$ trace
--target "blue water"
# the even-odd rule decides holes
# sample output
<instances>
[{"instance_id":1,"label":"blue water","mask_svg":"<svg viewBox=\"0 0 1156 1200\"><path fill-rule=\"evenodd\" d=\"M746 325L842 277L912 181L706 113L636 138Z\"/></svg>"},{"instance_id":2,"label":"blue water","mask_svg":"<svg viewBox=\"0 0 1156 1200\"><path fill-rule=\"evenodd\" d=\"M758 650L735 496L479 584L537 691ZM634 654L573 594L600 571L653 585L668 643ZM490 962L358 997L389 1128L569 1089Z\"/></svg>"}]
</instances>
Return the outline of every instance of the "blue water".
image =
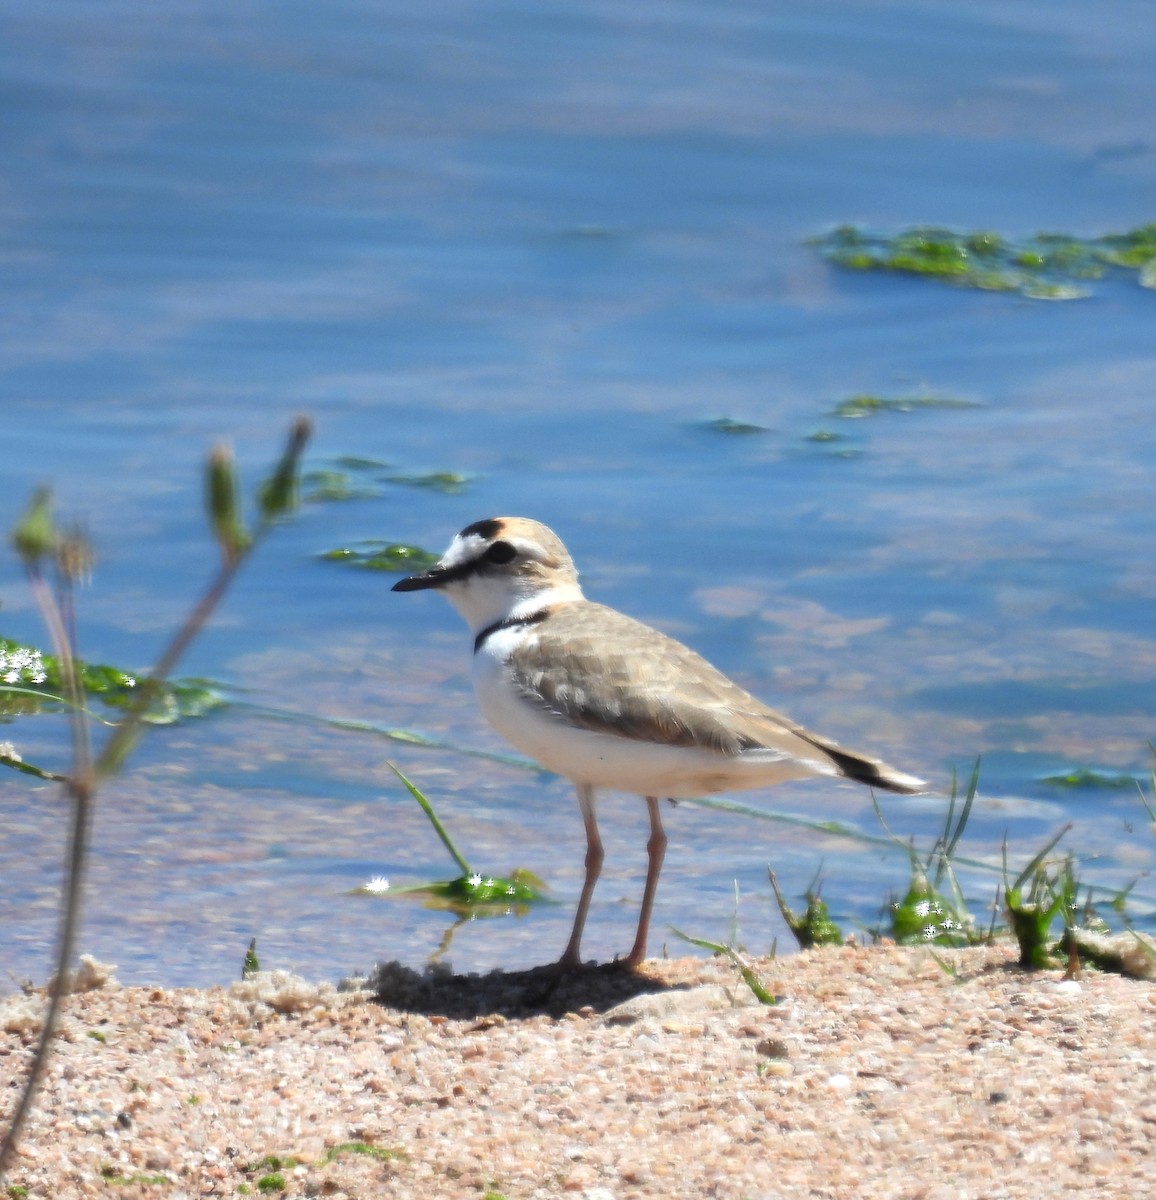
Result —
<instances>
[{"instance_id":1,"label":"blue water","mask_svg":"<svg viewBox=\"0 0 1156 1200\"><path fill-rule=\"evenodd\" d=\"M1054 789L1040 776L1077 766L1147 775L1156 647L1151 631L1156 297L1125 277L1096 283L1089 300L1059 305L831 269L805 240L839 222L1100 234L1156 220L1156 27L1145 4L672 3L442 4L425 14L393 3L144 5L0 4L0 247L5 317L0 323L1 519L9 526L35 484L52 481L63 516L84 519L100 556L80 617L86 656L144 669L215 561L201 512L199 469L211 444L230 441L251 484L267 466L293 413L310 412L317 426L309 466L350 454L376 456L408 474L447 469L469 478L459 496L388 483L377 498L309 506L262 549L180 671L225 680L248 705L150 735L99 809L83 948L120 964L122 979L204 984L232 978L254 934L265 963L328 978L386 957L421 964L439 945L450 919L414 904L346 894L374 874L407 883L454 873L431 829L383 764L390 756L424 786L473 864L486 872L524 866L547 879L559 903L522 919L476 922L456 931L448 954L458 969L527 966L560 952L581 879L582 834L569 784L514 767L329 727L325 717L417 730L465 749L503 750L472 707L466 631L436 597L391 595L390 580L318 562L318 552L362 538L404 539L439 551L458 527L496 512L539 517L567 539L591 595L675 633L795 718L945 786L982 753L982 792L964 850L994 860L1006 830L1023 862L1068 819L1084 878L1107 890L1136 878L1136 919L1156 908L1155 837L1134 791ZM739 938L758 951L787 938L765 882L768 861L793 895L822 867L825 897L850 929L875 922L882 899L907 884L903 854L684 804L673 813L652 949L677 948L666 927L725 937L738 899ZM0 969L42 979L49 967L64 816L59 799L15 776L0 779ZM605 957L628 948L644 871L645 812L632 798L607 797L601 806L609 859L588 928L588 953ZM741 800L880 832L865 795L851 788L799 784ZM833 406L858 392L949 395L973 406L839 420ZM0 558L0 633L44 640L17 564ZM0 731L44 766L65 762L62 723L42 717ZM943 801L883 799L895 832L933 837ZM975 870L966 885L981 921L998 876ZM764 426L756 436L711 432L719 416ZM304 721L273 720L257 708L293 709Z\"/></svg>"}]
</instances>

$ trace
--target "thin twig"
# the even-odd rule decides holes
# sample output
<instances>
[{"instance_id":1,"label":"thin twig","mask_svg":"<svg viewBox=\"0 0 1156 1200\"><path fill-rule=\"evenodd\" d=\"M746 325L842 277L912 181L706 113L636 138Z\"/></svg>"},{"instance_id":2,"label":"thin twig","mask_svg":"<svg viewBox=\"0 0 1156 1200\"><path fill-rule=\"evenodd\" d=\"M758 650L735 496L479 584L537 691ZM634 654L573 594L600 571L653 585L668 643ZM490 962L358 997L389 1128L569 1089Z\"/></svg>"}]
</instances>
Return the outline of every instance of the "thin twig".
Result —
<instances>
[{"instance_id":1,"label":"thin twig","mask_svg":"<svg viewBox=\"0 0 1156 1200\"><path fill-rule=\"evenodd\" d=\"M29 563L29 577L31 589L54 646L69 704L74 773L63 782L70 800L71 820L65 863L65 893L57 940L55 983L50 989L49 1002L26 1081L0 1146L0 1181L4 1178L16 1148L18 1137L36 1096L46 1066L64 995L68 991L67 970L73 956L79 919L95 786L88 726L81 709L78 667L66 620L37 563Z\"/></svg>"}]
</instances>

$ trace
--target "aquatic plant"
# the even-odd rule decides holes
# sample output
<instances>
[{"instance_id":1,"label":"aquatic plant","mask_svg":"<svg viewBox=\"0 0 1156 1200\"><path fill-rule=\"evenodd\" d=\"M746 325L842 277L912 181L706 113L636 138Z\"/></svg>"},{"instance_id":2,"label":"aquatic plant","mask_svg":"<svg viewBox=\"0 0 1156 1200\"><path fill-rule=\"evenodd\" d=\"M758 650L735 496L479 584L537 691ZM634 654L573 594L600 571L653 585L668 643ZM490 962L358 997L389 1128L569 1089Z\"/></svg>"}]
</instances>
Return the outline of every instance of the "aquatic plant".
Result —
<instances>
[{"instance_id":1,"label":"aquatic plant","mask_svg":"<svg viewBox=\"0 0 1156 1200\"><path fill-rule=\"evenodd\" d=\"M1137 781L1132 774L1125 772L1114 772L1081 767L1062 772L1041 776L1038 782L1054 787L1074 789L1128 789L1136 786Z\"/></svg>"},{"instance_id":2,"label":"aquatic plant","mask_svg":"<svg viewBox=\"0 0 1156 1200\"><path fill-rule=\"evenodd\" d=\"M978 407L974 402L962 399L932 395L923 393L909 396L888 397L867 393L854 395L838 403L831 412L832 416L845 419L860 419L884 413L905 413L923 409L966 409Z\"/></svg>"},{"instance_id":3,"label":"aquatic plant","mask_svg":"<svg viewBox=\"0 0 1156 1200\"><path fill-rule=\"evenodd\" d=\"M463 492L470 481L468 475L448 470L421 472L403 471L384 461L372 458L353 456L341 456L312 466L302 474L302 500L311 503L336 503L377 498L383 495L387 484L430 489L452 496Z\"/></svg>"},{"instance_id":4,"label":"aquatic plant","mask_svg":"<svg viewBox=\"0 0 1156 1200\"><path fill-rule=\"evenodd\" d=\"M768 427L728 417L720 417L715 419L702 422L700 427L706 431L730 435L744 436L759 435L769 432Z\"/></svg>"},{"instance_id":5,"label":"aquatic plant","mask_svg":"<svg viewBox=\"0 0 1156 1200\"><path fill-rule=\"evenodd\" d=\"M399 473L387 475L385 481L404 486L422 488L436 491L449 495L456 495L464 492L469 482L469 477L461 473L449 471L436 471L424 473Z\"/></svg>"},{"instance_id":6,"label":"aquatic plant","mask_svg":"<svg viewBox=\"0 0 1156 1200\"><path fill-rule=\"evenodd\" d=\"M8 639L0 639L0 717L25 716L66 707L64 679L58 657ZM144 724L167 724L204 715L227 704L223 686L215 681L199 678L186 678L165 682L155 689L151 706L139 716ZM76 662L78 683L84 695L115 709L129 709L135 704L137 695L137 674L110 665Z\"/></svg>"},{"instance_id":7,"label":"aquatic plant","mask_svg":"<svg viewBox=\"0 0 1156 1200\"><path fill-rule=\"evenodd\" d=\"M438 555L418 547L406 544L372 539L362 539L350 545L337 547L322 553L317 557L324 561L333 562L366 570L388 572L417 572L426 570L438 561Z\"/></svg>"},{"instance_id":8,"label":"aquatic plant","mask_svg":"<svg viewBox=\"0 0 1156 1200\"><path fill-rule=\"evenodd\" d=\"M844 225L810 240L830 262L849 270L903 273L983 290L1017 293L1030 299L1069 300L1088 296L1087 283L1102 277L1110 270L1135 272L1142 287L1156 287L1156 224L1148 224L1129 231L1089 238L1047 232L1016 240L991 231L960 232L935 226L914 226L891 235L872 232L854 225Z\"/></svg>"},{"instance_id":9,"label":"aquatic plant","mask_svg":"<svg viewBox=\"0 0 1156 1200\"><path fill-rule=\"evenodd\" d=\"M462 873L453 879L393 887L379 876L354 891L361 895L419 895L432 907L444 908L466 917L497 916L524 911L527 906L543 899L541 880L527 870L517 868L504 876L484 874L474 869L457 847L425 794L393 762L386 762L413 799L419 804L437 835Z\"/></svg>"}]
</instances>

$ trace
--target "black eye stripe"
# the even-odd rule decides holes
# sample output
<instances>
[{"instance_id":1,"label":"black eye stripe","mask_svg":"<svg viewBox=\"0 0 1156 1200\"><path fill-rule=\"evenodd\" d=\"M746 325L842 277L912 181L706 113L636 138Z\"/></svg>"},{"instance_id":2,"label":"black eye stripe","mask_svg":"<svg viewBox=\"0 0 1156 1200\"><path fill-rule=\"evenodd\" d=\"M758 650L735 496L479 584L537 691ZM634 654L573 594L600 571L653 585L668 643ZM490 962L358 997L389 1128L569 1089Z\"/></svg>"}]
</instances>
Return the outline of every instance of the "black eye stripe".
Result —
<instances>
[{"instance_id":1,"label":"black eye stripe","mask_svg":"<svg viewBox=\"0 0 1156 1200\"><path fill-rule=\"evenodd\" d=\"M435 566L425 573L409 577L396 583L392 591L409 591L443 587L453 583L467 581L478 575L486 575L493 566L503 566L512 562L518 557L518 550L510 542L499 540L493 542L477 557L451 565Z\"/></svg>"}]
</instances>

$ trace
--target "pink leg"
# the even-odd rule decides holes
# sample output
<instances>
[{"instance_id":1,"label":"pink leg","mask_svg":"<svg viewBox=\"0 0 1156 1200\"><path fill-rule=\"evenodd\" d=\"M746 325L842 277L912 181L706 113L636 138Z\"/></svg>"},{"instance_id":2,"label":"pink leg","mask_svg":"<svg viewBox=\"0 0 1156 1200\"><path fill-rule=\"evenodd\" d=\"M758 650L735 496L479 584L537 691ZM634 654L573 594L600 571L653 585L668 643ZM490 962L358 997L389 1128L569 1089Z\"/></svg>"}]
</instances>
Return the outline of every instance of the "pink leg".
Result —
<instances>
[{"instance_id":1,"label":"pink leg","mask_svg":"<svg viewBox=\"0 0 1156 1200\"><path fill-rule=\"evenodd\" d=\"M638 966L645 958L652 910L667 843L667 839L660 819L659 800L655 797L646 797L650 820L651 834L647 844L648 858L648 873L645 885L641 911L634 944L630 952L623 961L624 965L632 968Z\"/></svg>"},{"instance_id":2,"label":"pink leg","mask_svg":"<svg viewBox=\"0 0 1156 1200\"><path fill-rule=\"evenodd\" d=\"M584 926L594 890L604 859L603 848L596 821L593 788L586 785L576 785L579 804L585 826L587 841L587 850L585 860L586 875L569 942L558 965L563 969L575 968L581 965L580 946Z\"/></svg>"}]
</instances>

